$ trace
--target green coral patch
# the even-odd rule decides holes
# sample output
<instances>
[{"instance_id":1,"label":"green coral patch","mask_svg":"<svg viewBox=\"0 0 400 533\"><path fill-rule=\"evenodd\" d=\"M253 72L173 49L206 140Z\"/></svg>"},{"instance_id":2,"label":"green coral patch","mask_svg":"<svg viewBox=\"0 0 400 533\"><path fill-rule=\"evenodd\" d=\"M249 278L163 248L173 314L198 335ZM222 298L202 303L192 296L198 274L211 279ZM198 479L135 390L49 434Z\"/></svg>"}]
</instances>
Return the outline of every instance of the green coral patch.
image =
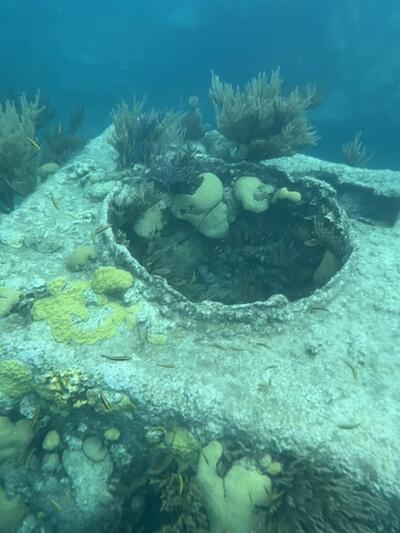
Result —
<instances>
[{"instance_id":1,"label":"green coral patch","mask_svg":"<svg viewBox=\"0 0 400 533\"><path fill-rule=\"evenodd\" d=\"M35 302L32 308L32 317L36 320L44 320L50 327L56 341L65 343L74 342L80 344L94 344L104 339L112 337L120 326L132 327L135 323L135 317L137 310L137 306L124 307L118 302L110 302L105 295L96 296L90 288L90 282L85 281L67 282L61 278L57 278L48 283L48 288L51 295Z\"/></svg>"},{"instance_id":2,"label":"green coral patch","mask_svg":"<svg viewBox=\"0 0 400 533\"><path fill-rule=\"evenodd\" d=\"M96 293L105 294L116 292L124 291L131 287L133 282L133 278L130 272L110 266L106 266L99 268L95 271L91 285L92 288Z\"/></svg>"},{"instance_id":3,"label":"green coral patch","mask_svg":"<svg viewBox=\"0 0 400 533\"><path fill-rule=\"evenodd\" d=\"M30 369L23 363L13 360L2 360L0 363L0 395L13 399L17 399L27 393L31 389L32 383L32 377Z\"/></svg>"}]
</instances>

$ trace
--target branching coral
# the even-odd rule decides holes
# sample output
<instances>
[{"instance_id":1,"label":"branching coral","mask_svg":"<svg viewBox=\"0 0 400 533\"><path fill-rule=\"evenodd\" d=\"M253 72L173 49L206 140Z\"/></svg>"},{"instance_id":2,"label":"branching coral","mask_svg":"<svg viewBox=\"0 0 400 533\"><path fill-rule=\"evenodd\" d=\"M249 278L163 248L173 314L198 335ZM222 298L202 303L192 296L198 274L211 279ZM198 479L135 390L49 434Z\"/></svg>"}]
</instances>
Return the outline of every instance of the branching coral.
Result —
<instances>
[{"instance_id":1,"label":"branching coral","mask_svg":"<svg viewBox=\"0 0 400 533\"><path fill-rule=\"evenodd\" d=\"M202 123L202 117L199 108L199 99L195 96L191 96L188 101L188 109L182 117L181 121L186 134L186 138L192 141L196 141L202 138L205 132L205 129Z\"/></svg>"},{"instance_id":2,"label":"branching coral","mask_svg":"<svg viewBox=\"0 0 400 533\"><path fill-rule=\"evenodd\" d=\"M110 144L115 148L118 154L118 164L120 168L125 168L134 164L136 153L136 145L138 141L138 124L144 108L145 100L135 100L131 109L125 101L121 101L116 108L111 111L111 116L114 128L114 131L110 140Z\"/></svg>"},{"instance_id":3,"label":"branching coral","mask_svg":"<svg viewBox=\"0 0 400 533\"><path fill-rule=\"evenodd\" d=\"M201 493L193 476L188 472L181 474L175 473L155 481L159 494L161 502L161 511L166 514L166 523L158 531L158 533L181 533L204 532L208 531L208 522L202 502Z\"/></svg>"},{"instance_id":4,"label":"branching coral","mask_svg":"<svg viewBox=\"0 0 400 533\"><path fill-rule=\"evenodd\" d=\"M164 190L166 190L175 194L180 193L190 193L194 192L201 182L199 175L200 171L195 156L195 151L188 144L180 147L176 152L156 157L153 162L152 167L147 177L148 179L153 181Z\"/></svg>"},{"instance_id":5,"label":"branching coral","mask_svg":"<svg viewBox=\"0 0 400 533\"><path fill-rule=\"evenodd\" d=\"M342 153L345 163L350 166L357 167L365 167L374 155L374 152L368 152L366 145L363 144L361 140L362 132L356 132L352 139L348 142L342 145Z\"/></svg>"},{"instance_id":6,"label":"branching coral","mask_svg":"<svg viewBox=\"0 0 400 533\"><path fill-rule=\"evenodd\" d=\"M201 261L201 244L198 238L192 237L185 233L179 233L174 235L165 237L157 237L149 241L145 252L141 260L148 271L155 275L161 276L168 280L170 284L176 287L180 287L190 284L193 280L193 273Z\"/></svg>"},{"instance_id":7,"label":"branching coral","mask_svg":"<svg viewBox=\"0 0 400 533\"><path fill-rule=\"evenodd\" d=\"M377 531L394 532L399 530L399 516L395 516L387 499L372 493L348 479L342 474L336 472L320 460L301 459L291 461L278 477L274 481L271 493L270 504L266 520L266 533L290 533L294 532L303 533L373 533Z\"/></svg>"},{"instance_id":8,"label":"branching coral","mask_svg":"<svg viewBox=\"0 0 400 533\"><path fill-rule=\"evenodd\" d=\"M194 468L198 460L200 446L196 438L185 428L178 426L167 432L162 443L152 449L152 458L149 470L150 477L149 488L154 488L160 500L160 518L163 525L156 531L160 533L181 533L204 532L208 531L208 522L203 503L202 495L194 473Z\"/></svg>"},{"instance_id":9,"label":"branching coral","mask_svg":"<svg viewBox=\"0 0 400 533\"><path fill-rule=\"evenodd\" d=\"M148 166L154 157L164 154L171 145L183 142L184 133L180 115L172 112L158 113L156 111L144 112L145 100L135 100L131 109L126 102L122 101L111 113L114 129L110 142L118 154L118 168L126 168L138 163Z\"/></svg>"},{"instance_id":10,"label":"branching coral","mask_svg":"<svg viewBox=\"0 0 400 533\"><path fill-rule=\"evenodd\" d=\"M278 70L274 70L269 77L266 73L261 73L247 84L242 91L227 83L223 83L217 75L212 74L210 97L214 105L218 130L226 137L241 146L241 151L246 159L254 161L293 154L302 147L315 144L317 140L316 132L309 124L306 119L305 112L313 106L316 93L315 87L310 85L303 88L298 87L286 96L282 94L283 81Z\"/></svg>"},{"instance_id":11,"label":"branching coral","mask_svg":"<svg viewBox=\"0 0 400 533\"><path fill-rule=\"evenodd\" d=\"M36 187L39 162L39 147L35 140L35 124L40 114L44 108L39 105L40 96L38 92L33 100L28 100L23 93L18 103L8 100L4 104L0 104L0 195L2 199L0 209L7 210L13 208L13 198L15 193L24 196L30 193Z\"/></svg>"},{"instance_id":12,"label":"branching coral","mask_svg":"<svg viewBox=\"0 0 400 533\"><path fill-rule=\"evenodd\" d=\"M84 118L84 108L80 108L71 112L69 117L68 126L66 127L60 122L53 127L48 129L44 132L44 137L49 149L49 159L59 164L65 163L74 152L83 147L87 139L83 136L78 134L77 131L82 125Z\"/></svg>"}]
</instances>

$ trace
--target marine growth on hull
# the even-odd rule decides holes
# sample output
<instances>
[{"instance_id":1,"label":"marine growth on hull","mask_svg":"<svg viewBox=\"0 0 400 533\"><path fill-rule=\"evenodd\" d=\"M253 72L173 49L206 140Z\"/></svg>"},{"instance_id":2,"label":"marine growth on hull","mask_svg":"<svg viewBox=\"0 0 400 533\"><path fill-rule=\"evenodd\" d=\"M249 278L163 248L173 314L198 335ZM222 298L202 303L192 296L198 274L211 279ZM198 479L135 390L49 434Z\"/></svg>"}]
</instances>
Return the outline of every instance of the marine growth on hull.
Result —
<instances>
[{"instance_id":1,"label":"marine growth on hull","mask_svg":"<svg viewBox=\"0 0 400 533\"><path fill-rule=\"evenodd\" d=\"M346 216L336 202L334 191L319 181L308 178L293 181L283 172L261 164L245 162L229 163L193 152L184 166L178 166L181 176L160 180L156 169L146 172L113 196L109 219L117 241L127 247L130 253L150 274L165 278L169 284L192 302L214 301L229 305L264 301L276 294L282 294L292 301L305 297L326 283L343 266L351 251ZM171 173L175 168L164 168L163 172Z\"/></svg>"}]
</instances>

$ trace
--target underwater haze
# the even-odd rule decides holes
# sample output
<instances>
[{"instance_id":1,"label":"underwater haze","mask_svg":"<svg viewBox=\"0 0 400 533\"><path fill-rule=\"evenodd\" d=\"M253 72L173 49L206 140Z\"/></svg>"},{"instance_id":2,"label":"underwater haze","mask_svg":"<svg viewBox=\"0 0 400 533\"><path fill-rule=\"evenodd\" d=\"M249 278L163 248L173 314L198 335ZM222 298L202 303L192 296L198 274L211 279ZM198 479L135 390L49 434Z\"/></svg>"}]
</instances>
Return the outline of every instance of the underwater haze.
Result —
<instances>
[{"instance_id":1,"label":"underwater haze","mask_svg":"<svg viewBox=\"0 0 400 533\"><path fill-rule=\"evenodd\" d=\"M0 0L1 97L25 92L32 93L38 89L61 115L81 106L86 108L86 128L92 136L109 123L109 111L122 98L131 99L133 94L146 96L155 107L181 107L191 95L199 96L206 118L210 107L207 94L212 69L234 85L247 81L261 71L268 71L279 66L289 88L307 82L319 83L325 94L325 104L315 111L314 121L321 139L312 154L334 160L341 160L340 146L362 130L364 143L376 154L370 163L376 167L399 167L398 155L400 88L400 6L395 0L385 0L378 5L372 0L306 1L282 0L161 0L150 2L142 0L87 1L35 0Z\"/></svg>"}]
</instances>

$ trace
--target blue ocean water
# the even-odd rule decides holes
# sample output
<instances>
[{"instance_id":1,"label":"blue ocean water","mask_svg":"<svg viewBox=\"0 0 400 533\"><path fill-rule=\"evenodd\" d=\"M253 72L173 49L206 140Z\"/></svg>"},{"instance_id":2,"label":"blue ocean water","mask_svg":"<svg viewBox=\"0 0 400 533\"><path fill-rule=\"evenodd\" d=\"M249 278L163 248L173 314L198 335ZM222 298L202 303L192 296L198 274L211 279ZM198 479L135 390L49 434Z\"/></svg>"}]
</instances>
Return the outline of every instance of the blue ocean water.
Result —
<instances>
[{"instance_id":1,"label":"blue ocean water","mask_svg":"<svg viewBox=\"0 0 400 533\"><path fill-rule=\"evenodd\" d=\"M0 97L39 90L62 117L73 108L85 106L87 132L91 137L109 123L109 111L121 98L130 99L133 94L148 96L149 103L157 107L182 107L191 94L199 95L203 114L211 119L211 109L207 95L212 69L233 84L243 83L261 71L268 71L279 66L288 88L307 82L319 83L325 94L325 104L315 111L313 119L321 138L311 153L325 159L340 160L340 146L362 130L365 144L376 152L370 166L398 168L398 142L400 86L399 38L400 8L396 0L386 0L378 6L374 0L338 0L334 2L315 0L300 2L293 0L203 0L114 1L45 0L1 0L0 5L0 70L1 76Z\"/></svg>"}]
</instances>

